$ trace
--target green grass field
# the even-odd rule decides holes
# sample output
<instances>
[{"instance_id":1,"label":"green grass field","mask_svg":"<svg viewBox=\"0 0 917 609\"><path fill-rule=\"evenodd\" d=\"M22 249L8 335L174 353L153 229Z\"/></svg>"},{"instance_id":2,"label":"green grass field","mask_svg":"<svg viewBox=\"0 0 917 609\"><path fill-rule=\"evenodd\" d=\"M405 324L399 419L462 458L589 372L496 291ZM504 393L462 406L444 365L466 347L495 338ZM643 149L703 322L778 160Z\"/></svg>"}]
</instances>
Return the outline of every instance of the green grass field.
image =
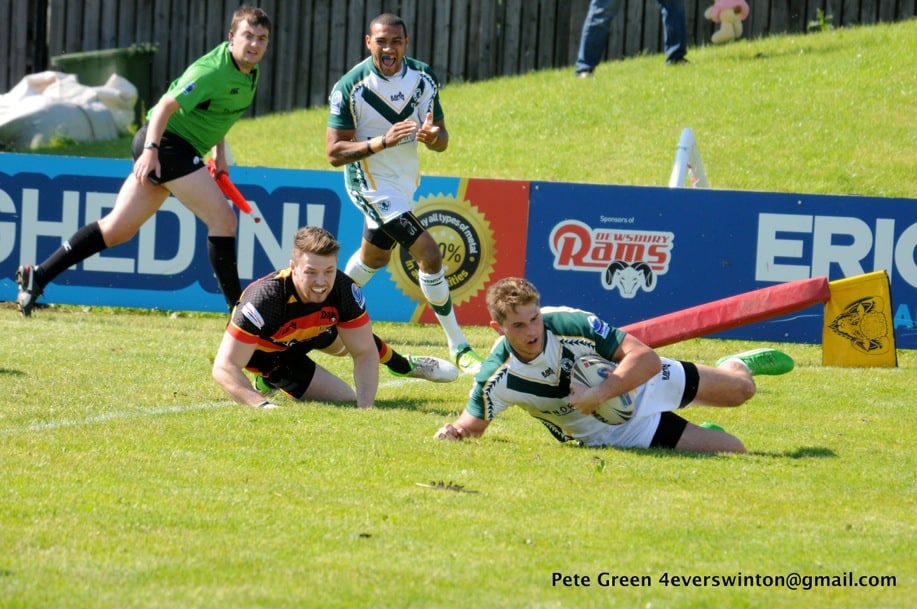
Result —
<instances>
[{"instance_id":1,"label":"green grass field","mask_svg":"<svg viewBox=\"0 0 917 609\"><path fill-rule=\"evenodd\" d=\"M0 608L455 608L666 608L917 607L917 460L914 448L917 351L899 351L898 369L824 368L819 345L780 344L798 363L792 374L760 378L758 395L741 409L687 409L685 416L695 422L713 421L744 440L749 455L701 456L646 450L585 449L557 444L539 423L514 410L494 422L483 439L459 443L434 442L432 434L461 411L471 384L468 376L445 386L383 375L376 410L280 400L281 410L259 411L232 404L209 376L225 316L45 306L23 321L10 304L0 308L0 516ZM574 81L566 70L519 77L535 109L495 103L496 83L449 86L444 93L454 144L444 156L425 155L423 164L439 174L665 185L680 127L708 120L698 137L715 187L914 197L917 71L905 58L914 55L917 21L904 24L755 41L691 51L692 64L675 79L657 56L604 64L593 82ZM239 163L323 168L324 110L240 122L231 137ZM447 356L439 327L380 323L375 330L401 352ZM706 363L759 343L697 339L662 348L663 355ZM542 108L564 96L577 98L567 122L555 122ZM60 153L117 156L126 153L124 141L116 155L99 146L57 148ZM494 337L488 328L468 327L473 346L484 351ZM348 359L316 358L346 379L351 370ZM751 99L712 75L727 74L756 94ZM592 118L589 107L614 94L606 116ZM685 100L682 79L710 85ZM304 134L300 148L283 135L293 124ZM725 116L714 103L720 97L742 110ZM815 81L822 90L807 105L802 89Z\"/></svg>"},{"instance_id":2,"label":"green grass field","mask_svg":"<svg viewBox=\"0 0 917 609\"><path fill-rule=\"evenodd\" d=\"M685 126L694 130L712 187L726 189L917 198L917 66L905 58L917 56L917 18L907 22L825 32L806 36L781 36L689 50L690 66L666 66L657 55L600 64L593 80L574 80L571 69L552 70L470 84L450 84L441 91L451 143L446 154L422 154L422 170L429 175L661 186L668 185L679 137ZM239 121L227 138L240 165L330 170L324 151L327 106ZM129 158L129 138L74 147L63 145L45 152Z\"/></svg>"},{"instance_id":3,"label":"green grass field","mask_svg":"<svg viewBox=\"0 0 917 609\"><path fill-rule=\"evenodd\" d=\"M917 352L902 352L898 370L822 368L818 345L782 345L797 361L797 369L785 376L760 378L758 396L738 410L690 409L685 414L695 422L714 421L743 439L750 453L743 456L692 456L645 450L585 449L558 445L540 425L518 411L496 421L483 439L462 443L435 442L431 434L460 411L469 387L468 376L445 386L383 375L377 408L371 411L282 400L278 411L259 411L230 404L208 374L225 320L218 316L185 316L49 308L24 323L9 309L0 316L0 376L6 388L0 419L0 607L393 607L904 607L915 602L913 388L917 382ZM664 586L665 576L785 576L793 571L803 576L895 576L895 587L824 587L794 591L781 586ZM378 323L376 331L405 352L445 355L438 331L425 327ZM667 355L707 362L752 343L692 340L662 350ZM600 587L597 578L602 573L651 578L643 587ZM554 573L591 578L591 587L570 588L552 584ZM345 376L351 374L348 359L320 358L325 365ZM468 328L479 349L492 341L489 328Z\"/></svg>"}]
</instances>

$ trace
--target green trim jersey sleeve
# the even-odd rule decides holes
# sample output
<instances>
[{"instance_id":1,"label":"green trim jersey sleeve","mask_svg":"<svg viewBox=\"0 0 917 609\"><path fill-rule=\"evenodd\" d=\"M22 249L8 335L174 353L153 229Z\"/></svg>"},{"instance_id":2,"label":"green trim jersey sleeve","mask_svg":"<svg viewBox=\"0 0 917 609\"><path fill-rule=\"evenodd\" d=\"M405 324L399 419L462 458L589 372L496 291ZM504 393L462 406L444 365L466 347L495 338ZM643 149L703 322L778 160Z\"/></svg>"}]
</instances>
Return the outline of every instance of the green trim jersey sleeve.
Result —
<instances>
[{"instance_id":1,"label":"green trim jersey sleeve","mask_svg":"<svg viewBox=\"0 0 917 609\"><path fill-rule=\"evenodd\" d=\"M524 363L514 356L505 338L498 340L478 374L465 411L479 419L491 420L512 405L517 405L544 424L556 439L563 441L588 437L601 432L610 425L591 415L583 415L572 408L566 401L570 387L570 371L576 358L588 354L598 354L610 361L626 335L623 331L609 325L594 314L576 309L566 308L542 307L545 330L545 348L543 353L532 361Z\"/></svg>"},{"instance_id":2,"label":"green trim jersey sleeve","mask_svg":"<svg viewBox=\"0 0 917 609\"><path fill-rule=\"evenodd\" d=\"M190 143L202 157L223 139L230 129L252 104L256 93L259 71L255 66L248 75L240 71L233 60L227 41L222 43L190 65L181 76L172 82L166 93L177 101L182 108L170 117L167 130L178 135Z\"/></svg>"},{"instance_id":3,"label":"green trim jersey sleeve","mask_svg":"<svg viewBox=\"0 0 917 609\"><path fill-rule=\"evenodd\" d=\"M410 58L404 58L401 73L387 78L377 70L370 57L355 66L336 83L329 98L329 128L355 132L354 141L363 141L384 135L393 124L410 119L422 125L428 113L432 113L434 121L443 120L444 114L440 101L438 80L427 64ZM344 167L346 189L353 199L363 197L372 201L388 198L412 200L420 179L418 145L413 135L398 142L388 142L386 149Z\"/></svg>"}]
</instances>

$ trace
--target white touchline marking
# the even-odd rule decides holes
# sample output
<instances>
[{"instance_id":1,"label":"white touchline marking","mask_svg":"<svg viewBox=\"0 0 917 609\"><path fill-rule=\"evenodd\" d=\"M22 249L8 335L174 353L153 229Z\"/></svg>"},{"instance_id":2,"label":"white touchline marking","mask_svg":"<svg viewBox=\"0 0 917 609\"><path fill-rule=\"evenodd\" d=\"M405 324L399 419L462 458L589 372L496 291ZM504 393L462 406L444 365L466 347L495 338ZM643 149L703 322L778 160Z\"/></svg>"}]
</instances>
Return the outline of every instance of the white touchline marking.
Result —
<instances>
[{"instance_id":1,"label":"white touchline marking","mask_svg":"<svg viewBox=\"0 0 917 609\"><path fill-rule=\"evenodd\" d=\"M38 432L103 423L115 420L139 418L143 417L203 410L239 405L230 401L222 401L192 405L180 405L145 408L140 408L136 410L108 412L79 419L66 419L54 421L30 423L24 426L0 429L0 436L7 436L20 433ZM408 383L422 379L406 378L402 379L393 379L388 382L380 383L379 388L398 387Z\"/></svg>"},{"instance_id":2,"label":"white touchline marking","mask_svg":"<svg viewBox=\"0 0 917 609\"><path fill-rule=\"evenodd\" d=\"M180 405L150 408L145 408L129 411L115 411L87 417L80 419L67 419L37 423L33 423L17 428L0 429L0 435L9 435L24 432L38 432L70 427L97 424L115 420L137 418L144 416L154 416L162 414L179 413L235 405L231 402L225 401L186 406Z\"/></svg>"}]
</instances>

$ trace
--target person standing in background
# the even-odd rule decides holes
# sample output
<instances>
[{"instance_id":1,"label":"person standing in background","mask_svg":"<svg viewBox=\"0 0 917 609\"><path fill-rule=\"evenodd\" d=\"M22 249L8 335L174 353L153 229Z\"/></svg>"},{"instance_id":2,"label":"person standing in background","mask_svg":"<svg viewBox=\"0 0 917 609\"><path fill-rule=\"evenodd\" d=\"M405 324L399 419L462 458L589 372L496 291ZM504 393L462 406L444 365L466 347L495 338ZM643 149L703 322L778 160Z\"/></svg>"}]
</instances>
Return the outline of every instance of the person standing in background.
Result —
<instances>
[{"instance_id":1,"label":"person standing in background","mask_svg":"<svg viewBox=\"0 0 917 609\"><path fill-rule=\"evenodd\" d=\"M575 67L577 77L584 78L593 76L594 69L602 59L609 36L611 22L620 10L622 0L590 0L589 7L582 29L577 59ZM664 49L667 64L689 63L686 58L687 50L685 12L684 0L656 0L660 8L664 32Z\"/></svg>"}]
</instances>

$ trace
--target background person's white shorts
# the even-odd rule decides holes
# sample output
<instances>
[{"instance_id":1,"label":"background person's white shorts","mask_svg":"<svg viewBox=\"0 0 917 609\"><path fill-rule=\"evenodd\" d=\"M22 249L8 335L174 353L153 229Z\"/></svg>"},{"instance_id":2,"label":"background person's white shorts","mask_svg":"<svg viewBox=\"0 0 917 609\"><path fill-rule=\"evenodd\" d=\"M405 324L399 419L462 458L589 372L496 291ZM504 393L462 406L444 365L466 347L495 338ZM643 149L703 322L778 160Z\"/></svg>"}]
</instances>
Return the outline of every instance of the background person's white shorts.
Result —
<instances>
[{"instance_id":1,"label":"background person's white shorts","mask_svg":"<svg viewBox=\"0 0 917 609\"><path fill-rule=\"evenodd\" d=\"M386 185L379 185L376 190L362 192L358 198L351 197L352 201L363 214L366 220L366 224L372 229L376 229L406 213L414 211L415 203L411 196L399 190Z\"/></svg>"}]
</instances>

